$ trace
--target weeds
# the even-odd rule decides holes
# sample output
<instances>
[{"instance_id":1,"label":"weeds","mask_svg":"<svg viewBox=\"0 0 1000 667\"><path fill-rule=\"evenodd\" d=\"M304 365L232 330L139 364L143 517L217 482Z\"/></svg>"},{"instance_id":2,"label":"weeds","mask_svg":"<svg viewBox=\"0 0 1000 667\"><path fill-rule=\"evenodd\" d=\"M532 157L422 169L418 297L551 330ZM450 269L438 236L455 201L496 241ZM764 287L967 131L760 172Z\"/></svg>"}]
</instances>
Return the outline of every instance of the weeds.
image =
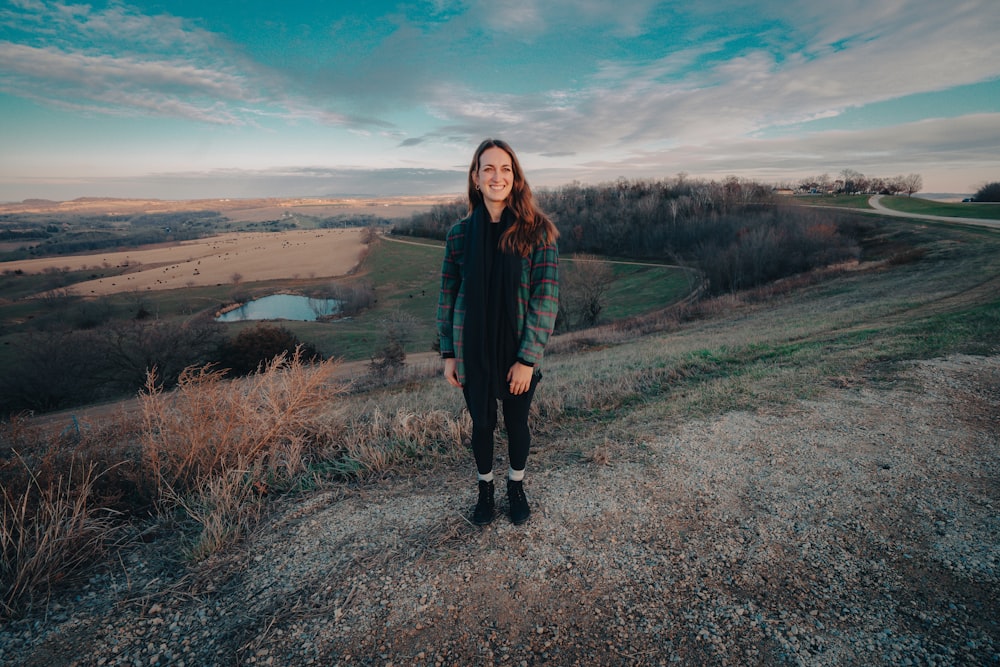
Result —
<instances>
[{"instance_id":1,"label":"weeds","mask_svg":"<svg viewBox=\"0 0 1000 667\"><path fill-rule=\"evenodd\" d=\"M377 407L372 411L354 420L347 426L338 451L330 457L338 476L350 479L366 477L385 470L397 463L408 460L418 464L424 461L456 460L460 452L464 457L465 451L459 446L467 440L471 431L471 422L465 412L459 418L440 409L419 413L402 409L390 417Z\"/></svg>"},{"instance_id":2,"label":"weeds","mask_svg":"<svg viewBox=\"0 0 1000 667\"><path fill-rule=\"evenodd\" d=\"M164 395L151 372L142 399L143 426L142 443L144 467L156 485L161 505L168 511L179 508L202 528L189 550L194 559L207 555L239 538L260 512L260 499L272 484L289 484L327 444L318 421L336 395L344 393L346 387L332 381L337 362L304 363L298 350L293 356L279 355L259 372L235 383L225 382L224 372L207 367L186 370L181 376L177 390Z\"/></svg>"},{"instance_id":3,"label":"weeds","mask_svg":"<svg viewBox=\"0 0 1000 667\"><path fill-rule=\"evenodd\" d=\"M5 486L0 507L0 552L2 556L0 567L0 617L9 615L25 604L30 605L39 597L47 599L56 584L70 579L91 562L103 554L106 546L118 531L118 524L110 510L95 505L93 499L94 482L99 477L93 464L87 465L74 461L65 475L59 475L53 483L44 486L28 468L26 462L14 453L19 463L23 465L28 479L21 492Z\"/></svg>"}]
</instances>

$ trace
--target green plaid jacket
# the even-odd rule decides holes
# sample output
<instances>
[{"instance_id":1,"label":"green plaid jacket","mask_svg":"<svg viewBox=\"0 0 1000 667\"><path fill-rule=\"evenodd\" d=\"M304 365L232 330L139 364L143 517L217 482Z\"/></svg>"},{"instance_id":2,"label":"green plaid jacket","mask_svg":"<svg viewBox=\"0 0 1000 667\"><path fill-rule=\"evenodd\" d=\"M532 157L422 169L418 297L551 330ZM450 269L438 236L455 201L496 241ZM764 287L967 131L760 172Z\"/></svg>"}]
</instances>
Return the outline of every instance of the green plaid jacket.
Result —
<instances>
[{"instance_id":1,"label":"green plaid jacket","mask_svg":"<svg viewBox=\"0 0 1000 667\"><path fill-rule=\"evenodd\" d=\"M537 245L530 257L522 258L522 270L518 293L517 324L520 334L519 359L536 367L540 364L545 346L554 328L558 309L559 286L558 273L558 250L555 243ZM448 234L441 274L441 286L436 317L442 358L457 358L457 371L460 382L465 385L465 369L463 353L463 334L465 311L465 292L462 278L465 254L465 239L469 218L465 218L454 225Z\"/></svg>"}]
</instances>

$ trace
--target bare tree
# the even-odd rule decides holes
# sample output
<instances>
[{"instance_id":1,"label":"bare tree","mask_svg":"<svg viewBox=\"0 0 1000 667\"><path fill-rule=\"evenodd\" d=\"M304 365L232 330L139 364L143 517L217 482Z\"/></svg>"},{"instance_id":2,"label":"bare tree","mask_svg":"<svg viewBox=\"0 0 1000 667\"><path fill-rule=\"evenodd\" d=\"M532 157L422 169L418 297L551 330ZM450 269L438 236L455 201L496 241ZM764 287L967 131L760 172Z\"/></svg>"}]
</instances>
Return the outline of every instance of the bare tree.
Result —
<instances>
[{"instance_id":1,"label":"bare tree","mask_svg":"<svg viewBox=\"0 0 1000 667\"><path fill-rule=\"evenodd\" d=\"M240 286L243 280L243 276L240 272L235 272L230 276L230 280L233 286L232 299L234 302L243 303L249 300L249 295L241 289L240 291Z\"/></svg>"},{"instance_id":2,"label":"bare tree","mask_svg":"<svg viewBox=\"0 0 1000 667\"><path fill-rule=\"evenodd\" d=\"M909 197L915 193L920 191L923 187L922 178L920 174L911 173L902 178L903 191L905 191Z\"/></svg>"},{"instance_id":3,"label":"bare tree","mask_svg":"<svg viewBox=\"0 0 1000 667\"><path fill-rule=\"evenodd\" d=\"M378 348L371 358L369 369L372 375L379 379L384 380L403 367L406 356L405 348L412 340L419 321L411 314L396 309L379 322L380 331L379 336L380 340Z\"/></svg>"},{"instance_id":4,"label":"bare tree","mask_svg":"<svg viewBox=\"0 0 1000 667\"><path fill-rule=\"evenodd\" d=\"M610 263L590 255L576 255L560 267L560 317L566 328L571 329L597 325L604 307L607 293L614 281L614 273Z\"/></svg>"},{"instance_id":5,"label":"bare tree","mask_svg":"<svg viewBox=\"0 0 1000 667\"><path fill-rule=\"evenodd\" d=\"M863 191L866 184L866 180L864 175L856 170L848 168L845 168L840 172L843 185L842 189L845 194L852 194Z\"/></svg>"}]
</instances>

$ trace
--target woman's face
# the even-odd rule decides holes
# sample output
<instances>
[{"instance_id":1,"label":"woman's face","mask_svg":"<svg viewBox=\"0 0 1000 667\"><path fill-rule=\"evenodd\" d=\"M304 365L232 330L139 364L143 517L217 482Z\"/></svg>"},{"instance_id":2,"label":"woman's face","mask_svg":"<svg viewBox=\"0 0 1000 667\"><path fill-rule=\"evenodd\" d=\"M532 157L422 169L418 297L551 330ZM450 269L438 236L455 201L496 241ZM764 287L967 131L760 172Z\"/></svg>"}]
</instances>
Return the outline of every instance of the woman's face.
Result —
<instances>
[{"instance_id":1,"label":"woman's face","mask_svg":"<svg viewBox=\"0 0 1000 667\"><path fill-rule=\"evenodd\" d=\"M480 155L478 168L474 175L474 182L479 188L487 204L491 203L498 204L505 203L511 192L514 180L514 172L510 155L502 149L494 146L487 149Z\"/></svg>"}]
</instances>

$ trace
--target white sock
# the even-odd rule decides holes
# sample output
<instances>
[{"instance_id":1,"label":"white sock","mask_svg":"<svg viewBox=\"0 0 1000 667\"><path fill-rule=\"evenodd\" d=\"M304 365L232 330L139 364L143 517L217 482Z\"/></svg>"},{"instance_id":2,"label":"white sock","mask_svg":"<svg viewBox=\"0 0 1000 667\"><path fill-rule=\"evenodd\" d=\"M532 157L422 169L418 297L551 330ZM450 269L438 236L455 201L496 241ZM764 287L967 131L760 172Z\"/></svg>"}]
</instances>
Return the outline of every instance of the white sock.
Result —
<instances>
[{"instance_id":1,"label":"white sock","mask_svg":"<svg viewBox=\"0 0 1000 667\"><path fill-rule=\"evenodd\" d=\"M492 471L485 474L477 473L477 477L478 481L490 482L494 480L494 476Z\"/></svg>"},{"instance_id":2,"label":"white sock","mask_svg":"<svg viewBox=\"0 0 1000 667\"><path fill-rule=\"evenodd\" d=\"M522 481L525 475L525 469L520 470L516 471L509 467L508 474L508 479L511 481Z\"/></svg>"}]
</instances>

